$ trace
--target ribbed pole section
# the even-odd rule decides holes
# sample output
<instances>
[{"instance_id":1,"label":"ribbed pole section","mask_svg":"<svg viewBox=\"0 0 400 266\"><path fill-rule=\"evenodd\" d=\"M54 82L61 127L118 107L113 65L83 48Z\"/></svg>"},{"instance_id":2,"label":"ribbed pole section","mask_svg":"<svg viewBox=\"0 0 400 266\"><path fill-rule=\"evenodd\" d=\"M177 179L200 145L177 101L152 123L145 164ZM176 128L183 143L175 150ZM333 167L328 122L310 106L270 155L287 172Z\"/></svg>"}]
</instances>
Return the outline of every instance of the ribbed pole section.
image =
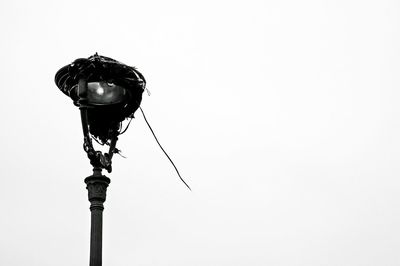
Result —
<instances>
[{"instance_id":1,"label":"ribbed pole section","mask_svg":"<svg viewBox=\"0 0 400 266\"><path fill-rule=\"evenodd\" d=\"M102 223L104 206L103 205L106 199L106 194L107 188L111 180L105 176L101 175L101 169L94 168L93 175L86 178L85 182L87 185L88 194L88 198L90 202L91 220L90 261L90 266L102 266Z\"/></svg>"}]
</instances>

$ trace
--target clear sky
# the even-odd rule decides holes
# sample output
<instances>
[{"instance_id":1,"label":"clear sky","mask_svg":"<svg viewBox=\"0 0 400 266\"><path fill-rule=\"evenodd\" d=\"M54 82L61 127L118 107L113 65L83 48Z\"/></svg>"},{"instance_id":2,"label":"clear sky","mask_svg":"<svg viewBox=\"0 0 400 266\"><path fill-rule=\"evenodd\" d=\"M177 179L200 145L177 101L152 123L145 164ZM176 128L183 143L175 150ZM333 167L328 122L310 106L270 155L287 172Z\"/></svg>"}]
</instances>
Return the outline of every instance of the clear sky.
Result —
<instances>
[{"instance_id":1,"label":"clear sky","mask_svg":"<svg viewBox=\"0 0 400 266\"><path fill-rule=\"evenodd\" d=\"M83 179L92 171L83 149L79 110L54 85L54 75L58 69L76 59L98 53L137 67L146 77L151 96L144 95L142 105L155 132L193 190L188 192L158 147L139 112L117 146L128 159L115 156L104 216L103 265L176 266L298 266L353 266L400 265L400 80L400 2L395 0L279 1L151 1L16 1L0 1L0 75L2 82L3 99L0 105L1 138L0 187L0 266L55 266L88 265L90 224L89 204Z\"/></svg>"}]
</instances>

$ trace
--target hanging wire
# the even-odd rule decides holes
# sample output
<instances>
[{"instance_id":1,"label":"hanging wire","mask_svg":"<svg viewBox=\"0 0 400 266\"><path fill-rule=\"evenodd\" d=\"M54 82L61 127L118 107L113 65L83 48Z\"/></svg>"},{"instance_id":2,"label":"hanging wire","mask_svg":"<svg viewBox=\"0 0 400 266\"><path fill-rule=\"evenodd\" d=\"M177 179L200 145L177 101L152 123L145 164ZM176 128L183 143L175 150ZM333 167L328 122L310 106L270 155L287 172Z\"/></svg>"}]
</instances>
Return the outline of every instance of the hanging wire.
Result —
<instances>
[{"instance_id":1,"label":"hanging wire","mask_svg":"<svg viewBox=\"0 0 400 266\"><path fill-rule=\"evenodd\" d=\"M130 119L130 120L124 130L120 133L118 134L123 135L121 134L125 133L129 126L133 118L132 116Z\"/></svg>"},{"instance_id":2,"label":"hanging wire","mask_svg":"<svg viewBox=\"0 0 400 266\"><path fill-rule=\"evenodd\" d=\"M121 150L117 149L119 148L114 148L114 153L117 154L123 158L127 158L127 157L121 154Z\"/></svg>"},{"instance_id":3,"label":"hanging wire","mask_svg":"<svg viewBox=\"0 0 400 266\"><path fill-rule=\"evenodd\" d=\"M153 135L157 143L163 152L169 160L175 169L180 179L186 186L190 191L191 189L187 183L184 180L181 176L177 168L172 160L163 148L157 138L145 115L143 109L139 106L141 112L143 116L145 121Z\"/></svg>"},{"instance_id":4,"label":"hanging wire","mask_svg":"<svg viewBox=\"0 0 400 266\"><path fill-rule=\"evenodd\" d=\"M145 87L146 93L147 91L148 96L151 96L151 92L149 91L147 87Z\"/></svg>"}]
</instances>

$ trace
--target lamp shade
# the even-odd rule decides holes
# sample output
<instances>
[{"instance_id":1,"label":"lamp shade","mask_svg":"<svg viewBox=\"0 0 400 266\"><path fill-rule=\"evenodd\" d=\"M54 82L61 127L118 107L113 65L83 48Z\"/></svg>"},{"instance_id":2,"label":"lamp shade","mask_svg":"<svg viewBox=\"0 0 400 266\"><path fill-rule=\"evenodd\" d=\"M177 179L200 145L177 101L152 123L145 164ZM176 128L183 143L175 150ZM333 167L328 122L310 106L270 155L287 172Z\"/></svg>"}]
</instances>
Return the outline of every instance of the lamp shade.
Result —
<instances>
[{"instance_id":1,"label":"lamp shade","mask_svg":"<svg viewBox=\"0 0 400 266\"><path fill-rule=\"evenodd\" d=\"M146 82L144 77L136 68L126 65L108 57L98 55L96 54L87 58L79 58L70 64L63 67L55 74L55 82L57 86L63 93L71 98L76 106L80 106L79 101L80 98L77 87L79 79L83 78L87 80L88 86L88 105L101 106L125 102L124 106L121 111L127 118L136 111L140 104L142 99L142 94L145 88Z\"/></svg>"}]
</instances>

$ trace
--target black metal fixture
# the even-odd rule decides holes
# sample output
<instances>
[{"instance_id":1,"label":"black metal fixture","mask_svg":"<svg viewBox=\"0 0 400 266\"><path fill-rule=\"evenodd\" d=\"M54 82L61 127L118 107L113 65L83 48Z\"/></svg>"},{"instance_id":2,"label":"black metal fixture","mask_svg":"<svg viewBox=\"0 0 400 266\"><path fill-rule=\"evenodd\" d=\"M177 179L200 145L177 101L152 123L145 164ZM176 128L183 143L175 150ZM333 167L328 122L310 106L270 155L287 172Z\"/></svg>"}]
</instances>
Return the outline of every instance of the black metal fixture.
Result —
<instances>
[{"instance_id":1,"label":"black metal fixture","mask_svg":"<svg viewBox=\"0 0 400 266\"><path fill-rule=\"evenodd\" d=\"M142 95L146 85L145 79L141 73L133 67L128 66L108 57L101 56L96 54L87 58L77 59L72 63L61 68L55 75L55 83L61 91L72 99L74 104L80 109L84 139L83 146L93 168L93 174L84 180L87 185L91 214L90 266L101 266L102 262L102 215L106 198L106 191L111 179L101 174L103 168L110 173L112 169L111 161L114 154L119 152L116 146L119 135L123 133L122 122L128 118L132 119L135 112L140 106ZM93 140L109 147L109 151L104 154L100 151L96 151L93 146Z\"/></svg>"},{"instance_id":2,"label":"black metal fixture","mask_svg":"<svg viewBox=\"0 0 400 266\"><path fill-rule=\"evenodd\" d=\"M87 58L77 59L72 63L62 68L56 73L55 80L56 84L61 91L72 99L75 105L80 108L84 138L84 148L94 168L103 168L110 172L112 171L111 164L111 160L114 153L118 152L115 146L119 135L121 134L121 130L122 121L128 118L132 118L135 111L139 108L142 98L142 94L146 85L145 79L141 73L133 67L128 66L108 57L101 56L96 54ZM110 148L108 153L103 154L99 151L95 151L92 144L92 138L104 145L108 145Z\"/></svg>"}]
</instances>

